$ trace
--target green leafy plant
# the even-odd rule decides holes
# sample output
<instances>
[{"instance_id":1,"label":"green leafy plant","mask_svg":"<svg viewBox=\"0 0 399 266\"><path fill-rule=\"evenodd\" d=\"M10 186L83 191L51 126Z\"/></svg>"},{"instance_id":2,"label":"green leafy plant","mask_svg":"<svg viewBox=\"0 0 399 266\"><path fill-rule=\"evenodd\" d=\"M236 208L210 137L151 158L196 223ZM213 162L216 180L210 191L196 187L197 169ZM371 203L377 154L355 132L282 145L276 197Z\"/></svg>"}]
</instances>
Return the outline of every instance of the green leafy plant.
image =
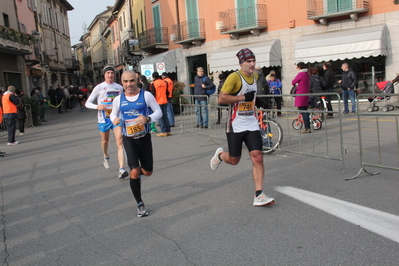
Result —
<instances>
[{"instance_id":1,"label":"green leafy plant","mask_svg":"<svg viewBox=\"0 0 399 266\"><path fill-rule=\"evenodd\" d=\"M186 86L183 82L175 81L174 83L174 87L172 99L172 104L177 105L181 104L180 103L180 96L183 95L184 95L184 87ZM181 99L181 103L183 104L187 104L188 102L188 100L186 98L182 97Z\"/></svg>"}]
</instances>

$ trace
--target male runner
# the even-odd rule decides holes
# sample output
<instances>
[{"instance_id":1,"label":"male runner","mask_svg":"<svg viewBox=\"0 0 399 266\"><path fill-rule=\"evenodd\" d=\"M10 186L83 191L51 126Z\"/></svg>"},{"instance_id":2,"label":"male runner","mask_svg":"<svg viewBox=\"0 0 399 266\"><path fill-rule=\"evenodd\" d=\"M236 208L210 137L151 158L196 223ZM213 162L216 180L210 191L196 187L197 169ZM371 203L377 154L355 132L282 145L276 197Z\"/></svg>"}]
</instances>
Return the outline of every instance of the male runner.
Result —
<instances>
[{"instance_id":1,"label":"male runner","mask_svg":"<svg viewBox=\"0 0 399 266\"><path fill-rule=\"evenodd\" d=\"M220 104L229 104L229 116L227 121L226 130L227 139L229 152L223 150L223 148L218 148L210 162L211 170L215 170L222 161L232 165L238 164L240 160L242 151L242 143L244 142L247 147L253 165L252 172L255 188L255 193L253 205L258 206L270 205L274 203L274 199L263 193L264 166L263 161L262 146L262 142L255 110L255 103L257 87L256 81L258 77L255 71L255 63L256 61L254 53L248 48L243 48L236 55L238 58L241 69L229 75L222 88L218 100Z\"/></svg>"},{"instance_id":2,"label":"male runner","mask_svg":"<svg viewBox=\"0 0 399 266\"><path fill-rule=\"evenodd\" d=\"M100 132L101 140L101 146L104 158L103 160L103 164L106 169L109 169L109 157L108 150L109 134L110 136L109 130L113 128L118 150L118 157L119 167L118 178L122 179L128 176L128 172L124 168L124 153L122 141L122 130L121 125L113 125L110 119L110 114L112 110L112 103L115 97L119 95L123 92L123 88L120 84L114 83L115 70L112 65L106 65L103 69L104 81L96 86L93 90L85 104L87 108L98 110L98 128ZM97 104L93 103L97 100Z\"/></svg>"},{"instance_id":3,"label":"male runner","mask_svg":"<svg viewBox=\"0 0 399 266\"><path fill-rule=\"evenodd\" d=\"M123 141L130 170L130 187L137 203L137 217L147 217L148 213L141 197L141 183L140 174L148 176L152 175L153 167L153 154L149 122L157 120L162 117L162 112L153 95L149 92L138 88L137 83L137 76L135 72L128 70L121 75L122 82L125 92L115 98L111 115L111 119L114 125L123 124ZM149 107L154 112L150 114Z\"/></svg>"}]
</instances>

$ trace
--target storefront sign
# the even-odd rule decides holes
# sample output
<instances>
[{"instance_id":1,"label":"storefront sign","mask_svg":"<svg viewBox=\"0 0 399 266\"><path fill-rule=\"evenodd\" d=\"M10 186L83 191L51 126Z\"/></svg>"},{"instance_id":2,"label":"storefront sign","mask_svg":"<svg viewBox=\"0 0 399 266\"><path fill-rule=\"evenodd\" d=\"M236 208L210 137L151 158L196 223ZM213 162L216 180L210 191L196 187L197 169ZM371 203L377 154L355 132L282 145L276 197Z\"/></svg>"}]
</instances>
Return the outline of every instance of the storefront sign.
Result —
<instances>
[{"instance_id":1,"label":"storefront sign","mask_svg":"<svg viewBox=\"0 0 399 266\"><path fill-rule=\"evenodd\" d=\"M162 63L156 63L157 72L160 74L163 74L161 73L165 72L165 63L161 62Z\"/></svg>"},{"instance_id":2,"label":"storefront sign","mask_svg":"<svg viewBox=\"0 0 399 266\"><path fill-rule=\"evenodd\" d=\"M151 79L152 78L152 74L154 71L154 65L152 64L144 64L146 65L141 65L141 74Z\"/></svg>"}]
</instances>

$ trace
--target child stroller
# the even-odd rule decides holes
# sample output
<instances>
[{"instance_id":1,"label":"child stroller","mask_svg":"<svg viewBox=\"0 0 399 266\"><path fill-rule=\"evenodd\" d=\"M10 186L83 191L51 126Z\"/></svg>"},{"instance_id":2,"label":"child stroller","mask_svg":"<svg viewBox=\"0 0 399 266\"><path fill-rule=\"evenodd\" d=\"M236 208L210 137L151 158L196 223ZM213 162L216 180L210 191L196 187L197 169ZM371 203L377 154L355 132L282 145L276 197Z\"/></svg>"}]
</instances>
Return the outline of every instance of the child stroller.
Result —
<instances>
[{"instance_id":1,"label":"child stroller","mask_svg":"<svg viewBox=\"0 0 399 266\"><path fill-rule=\"evenodd\" d=\"M381 91L381 96L376 96L368 98L369 103L370 101L370 105L367 109L367 111L371 112L380 110L378 109L380 108L376 105L378 101L379 102L383 101L384 105L381 110L385 112L394 110L394 106L390 104L390 96L382 96L382 95L387 94L392 94L394 91L394 87L391 81L385 81L376 83L376 85Z\"/></svg>"}]
</instances>

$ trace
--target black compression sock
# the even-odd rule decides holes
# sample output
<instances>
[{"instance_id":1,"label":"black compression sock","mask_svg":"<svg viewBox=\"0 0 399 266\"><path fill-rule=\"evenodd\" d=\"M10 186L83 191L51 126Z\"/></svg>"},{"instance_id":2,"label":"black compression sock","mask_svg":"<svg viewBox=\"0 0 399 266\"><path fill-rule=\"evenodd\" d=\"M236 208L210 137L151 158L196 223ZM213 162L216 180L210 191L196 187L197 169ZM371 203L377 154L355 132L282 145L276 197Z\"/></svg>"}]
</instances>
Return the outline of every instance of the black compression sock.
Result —
<instances>
[{"instance_id":1,"label":"black compression sock","mask_svg":"<svg viewBox=\"0 0 399 266\"><path fill-rule=\"evenodd\" d=\"M130 186L133 194L137 203L138 203L142 202L141 193L141 179L134 179L130 178Z\"/></svg>"},{"instance_id":2,"label":"black compression sock","mask_svg":"<svg viewBox=\"0 0 399 266\"><path fill-rule=\"evenodd\" d=\"M256 190L256 197L258 197L262 192L262 190L258 190L257 192Z\"/></svg>"}]
</instances>

